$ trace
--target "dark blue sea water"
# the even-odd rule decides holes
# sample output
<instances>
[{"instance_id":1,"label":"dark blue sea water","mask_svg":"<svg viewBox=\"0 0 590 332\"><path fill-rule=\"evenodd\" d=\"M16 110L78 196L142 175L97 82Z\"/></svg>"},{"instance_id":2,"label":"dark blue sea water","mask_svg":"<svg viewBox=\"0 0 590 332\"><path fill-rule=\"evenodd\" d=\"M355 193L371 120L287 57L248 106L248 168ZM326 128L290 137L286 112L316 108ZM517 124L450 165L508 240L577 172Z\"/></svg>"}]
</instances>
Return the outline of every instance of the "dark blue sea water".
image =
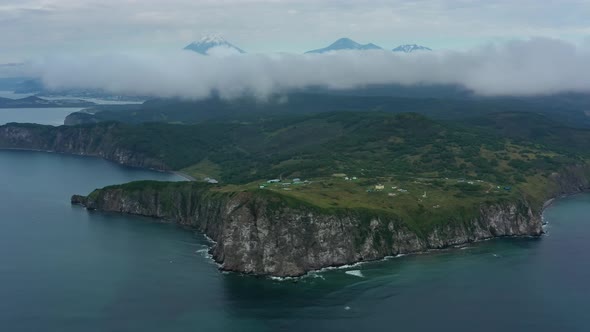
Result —
<instances>
[{"instance_id":1,"label":"dark blue sea water","mask_svg":"<svg viewBox=\"0 0 590 332\"><path fill-rule=\"evenodd\" d=\"M589 331L590 285L590 195L582 195L561 200L546 211L548 235L540 239L518 239L490 241L464 248L406 257L348 268L317 273L298 281L278 281L220 273L215 265L205 257L206 240L193 232L145 218L89 212L69 204L71 193L86 194L96 187L140 179L181 180L172 175L122 167L97 159L34 152L0 151L0 331L370 331Z\"/></svg>"}]
</instances>

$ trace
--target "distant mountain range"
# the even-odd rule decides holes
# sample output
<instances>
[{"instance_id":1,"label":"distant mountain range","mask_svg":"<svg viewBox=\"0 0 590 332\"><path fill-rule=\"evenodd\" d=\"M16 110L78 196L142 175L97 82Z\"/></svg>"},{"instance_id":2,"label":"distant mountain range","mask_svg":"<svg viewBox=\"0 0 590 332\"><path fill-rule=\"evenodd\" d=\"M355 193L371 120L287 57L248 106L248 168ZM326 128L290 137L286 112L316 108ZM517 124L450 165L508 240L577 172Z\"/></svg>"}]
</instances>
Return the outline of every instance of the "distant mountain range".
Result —
<instances>
[{"instance_id":1,"label":"distant mountain range","mask_svg":"<svg viewBox=\"0 0 590 332\"><path fill-rule=\"evenodd\" d=\"M383 48L372 43L365 44L361 44L352 40L348 38L340 38L335 42L327 47L306 52L306 54L321 53L344 50L383 50ZM410 53L418 51L431 51L433 50L427 47L414 44L408 44L406 45L401 45L393 49L394 52L399 52Z\"/></svg>"},{"instance_id":2,"label":"distant mountain range","mask_svg":"<svg viewBox=\"0 0 590 332\"><path fill-rule=\"evenodd\" d=\"M347 50L382 50L382 48L376 45L371 43L367 44L361 44L354 41L348 38L341 38L336 41L327 47L306 52L306 54L315 53L324 53L332 51Z\"/></svg>"},{"instance_id":3,"label":"distant mountain range","mask_svg":"<svg viewBox=\"0 0 590 332\"><path fill-rule=\"evenodd\" d=\"M184 49L196 52L203 55L210 55L211 50L218 47L223 47L241 54L246 53L245 51L221 37L219 36L207 36L198 41L196 41L186 46ZM347 50L383 50L383 48L373 43L361 44L349 38L340 38L333 43L326 47L305 52L305 54L318 54L336 51ZM408 44L404 45L400 45L391 51L396 52L411 53L421 51L433 51L430 48L415 44Z\"/></svg>"},{"instance_id":4,"label":"distant mountain range","mask_svg":"<svg viewBox=\"0 0 590 332\"><path fill-rule=\"evenodd\" d=\"M399 52L410 53L422 51L431 51L433 50L429 48L424 46L413 44L407 44L405 45L401 45L397 47L392 50L394 52Z\"/></svg>"},{"instance_id":5,"label":"distant mountain range","mask_svg":"<svg viewBox=\"0 0 590 332\"><path fill-rule=\"evenodd\" d=\"M227 41L223 38L219 36L207 36L188 45L183 49L193 51L199 53L203 55L209 55L211 50L218 47L224 47L231 50L235 51L241 54L246 53L245 51Z\"/></svg>"}]
</instances>

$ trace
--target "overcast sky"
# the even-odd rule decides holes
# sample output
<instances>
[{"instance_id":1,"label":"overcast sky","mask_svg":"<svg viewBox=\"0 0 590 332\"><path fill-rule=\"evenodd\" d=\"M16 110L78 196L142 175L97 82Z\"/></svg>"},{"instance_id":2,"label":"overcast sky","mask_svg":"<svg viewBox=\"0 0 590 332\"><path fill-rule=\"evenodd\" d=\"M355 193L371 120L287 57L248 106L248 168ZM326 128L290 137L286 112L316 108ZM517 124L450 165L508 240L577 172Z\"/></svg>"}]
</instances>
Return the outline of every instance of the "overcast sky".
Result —
<instances>
[{"instance_id":1,"label":"overcast sky","mask_svg":"<svg viewBox=\"0 0 590 332\"><path fill-rule=\"evenodd\" d=\"M590 34L590 1L586 0L298 0L33 0L0 0L0 63L15 62L46 55L65 54L98 54L116 51L158 51L178 49L206 34L217 33L249 52L300 52L325 46L340 37L346 36L363 43L372 42L388 49L402 43L418 43L438 49L465 49L490 42L542 36L582 43Z\"/></svg>"}]
</instances>

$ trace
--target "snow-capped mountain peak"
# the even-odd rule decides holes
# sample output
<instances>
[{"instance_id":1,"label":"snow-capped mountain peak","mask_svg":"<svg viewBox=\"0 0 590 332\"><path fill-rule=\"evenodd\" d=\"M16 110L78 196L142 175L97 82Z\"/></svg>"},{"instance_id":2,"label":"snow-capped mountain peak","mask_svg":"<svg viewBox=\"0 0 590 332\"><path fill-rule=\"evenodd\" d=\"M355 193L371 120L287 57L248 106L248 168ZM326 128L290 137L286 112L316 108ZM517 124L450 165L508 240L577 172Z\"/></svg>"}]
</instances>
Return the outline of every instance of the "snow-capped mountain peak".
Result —
<instances>
[{"instance_id":1,"label":"snow-capped mountain peak","mask_svg":"<svg viewBox=\"0 0 590 332\"><path fill-rule=\"evenodd\" d=\"M242 49L232 44L219 35L207 35L209 36L204 36L201 40L193 42L185 47L184 49L196 52L205 55L209 55L211 50L214 48L224 48L229 51L232 51L236 53L246 53Z\"/></svg>"},{"instance_id":2,"label":"snow-capped mountain peak","mask_svg":"<svg viewBox=\"0 0 590 332\"><path fill-rule=\"evenodd\" d=\"M415 44L407 44L405 45L401 45L393 49L394 52L399 52L410 53L420 51L431 51L433 50L427 47Z\"/></svg>"},{"instance_id":3,"label":"snow-capped mountain peak","mask_svg":"<svg viewBox=\"0 0 590 332\"><path fill-rule=\"evenodd\" d=\"M213 35L208 35L204 36L201 40L193 42L196 43L201 43L206 44L204 43L219 44L223 44L228 42L220 35L215 34Z\"/></svg>"},{"instance_id":4,"label":"snow-capped mountain peak","mask_svg":"<svg viewBox=\"0 0 590 332\"><path fill-rule=\"evenodd\" d=\"M347 50L378 50L383 48L371 43L367 44L361 44L354 41L348 38L341 38L336 41L327 47L306 52L307 53L324 53L332 51Z\"/></svg>"}]
</instances>

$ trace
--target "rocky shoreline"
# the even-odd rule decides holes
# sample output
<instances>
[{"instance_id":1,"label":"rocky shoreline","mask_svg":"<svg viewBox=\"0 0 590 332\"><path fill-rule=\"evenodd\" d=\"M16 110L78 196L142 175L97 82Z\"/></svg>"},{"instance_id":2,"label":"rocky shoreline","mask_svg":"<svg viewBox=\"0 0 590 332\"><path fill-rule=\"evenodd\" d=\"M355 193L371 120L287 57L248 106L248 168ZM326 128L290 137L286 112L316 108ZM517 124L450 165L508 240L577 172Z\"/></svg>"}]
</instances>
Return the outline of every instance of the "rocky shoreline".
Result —
<instances>
[{"instance_id":1,"label":"rocky shoreline","mask_svg":"<svg viewBox=\"0 0 590 332\"><path fill-rule=\"evenodd\" d=\"M162 161L150 157L143 153L133 151L120 147L111 135L109 126L97 127L89 130L86 128L78 128L72 129L66 133L59 132L58 128L52 127L47 128L52 133L45 136L29 128L29 124L21 124L13 126L7 125L0 127L0 147L3 149L10 149L40 151L70 154L85 156L98 157L127 166L136 167L159 171L171 171L171 169Z\"/></svg>"},{"instance_id":2,"label":"rocky shoreline","mask_svg":"<svg viewBox=\"0 0 590 332\"><path fill-rule=\"evenodd\" d=\"M211 193L206 186L195 183L179 184L178 188L160 188L155 184L129 190L125 185L110 187L96 191L87 196L73 195L72 203L84 206L90 210L122 213L150 217L194 228L216 242L209 251L222 270L256 275L280 277L296 277L320 269L377 260L402 254L411 254L452 247L500 237L540 237L543 233L543 212L555 198L589 191L590 185L587 165L577 165L564 168L562 172L551 175L545 203L534 207L524 198L514 201L505 201L481 205L474 217L454 220L440 224L431 229L415 229L396 216L365 210L343 209L331 211L324 211L305 204L287 204L279 197L255 192L223 193Z\"/></svg>"},{"instance_id":3,"label":"rocky shoreline","mask_svg":"<svg viewBox=\"0 0 590 332\"><path fill-rule=\"evenodd\" d=\"M499 237L541 236L543 232L540 214L534 213L526 201L506 202L481 206L477 217L466 220L459 220L433 228L426 233L413 229L396 216L379 214L368 211L342 210L329 214L304 206L287 206L271 197L261 197L253 193L246 192L229 195L212 195L205 189L194 187L187 189L166 191L150 188L134 191L129 191L116 187L97 191L88 196L72 196L72 203L84 206L90 210L131 214L156 218L196 229L215 241L210 252L222 270L273 277L297 277L318 269L378 260L391 256L424 252L435 249L442 249Z\"/></svg>"}]
</instances>

